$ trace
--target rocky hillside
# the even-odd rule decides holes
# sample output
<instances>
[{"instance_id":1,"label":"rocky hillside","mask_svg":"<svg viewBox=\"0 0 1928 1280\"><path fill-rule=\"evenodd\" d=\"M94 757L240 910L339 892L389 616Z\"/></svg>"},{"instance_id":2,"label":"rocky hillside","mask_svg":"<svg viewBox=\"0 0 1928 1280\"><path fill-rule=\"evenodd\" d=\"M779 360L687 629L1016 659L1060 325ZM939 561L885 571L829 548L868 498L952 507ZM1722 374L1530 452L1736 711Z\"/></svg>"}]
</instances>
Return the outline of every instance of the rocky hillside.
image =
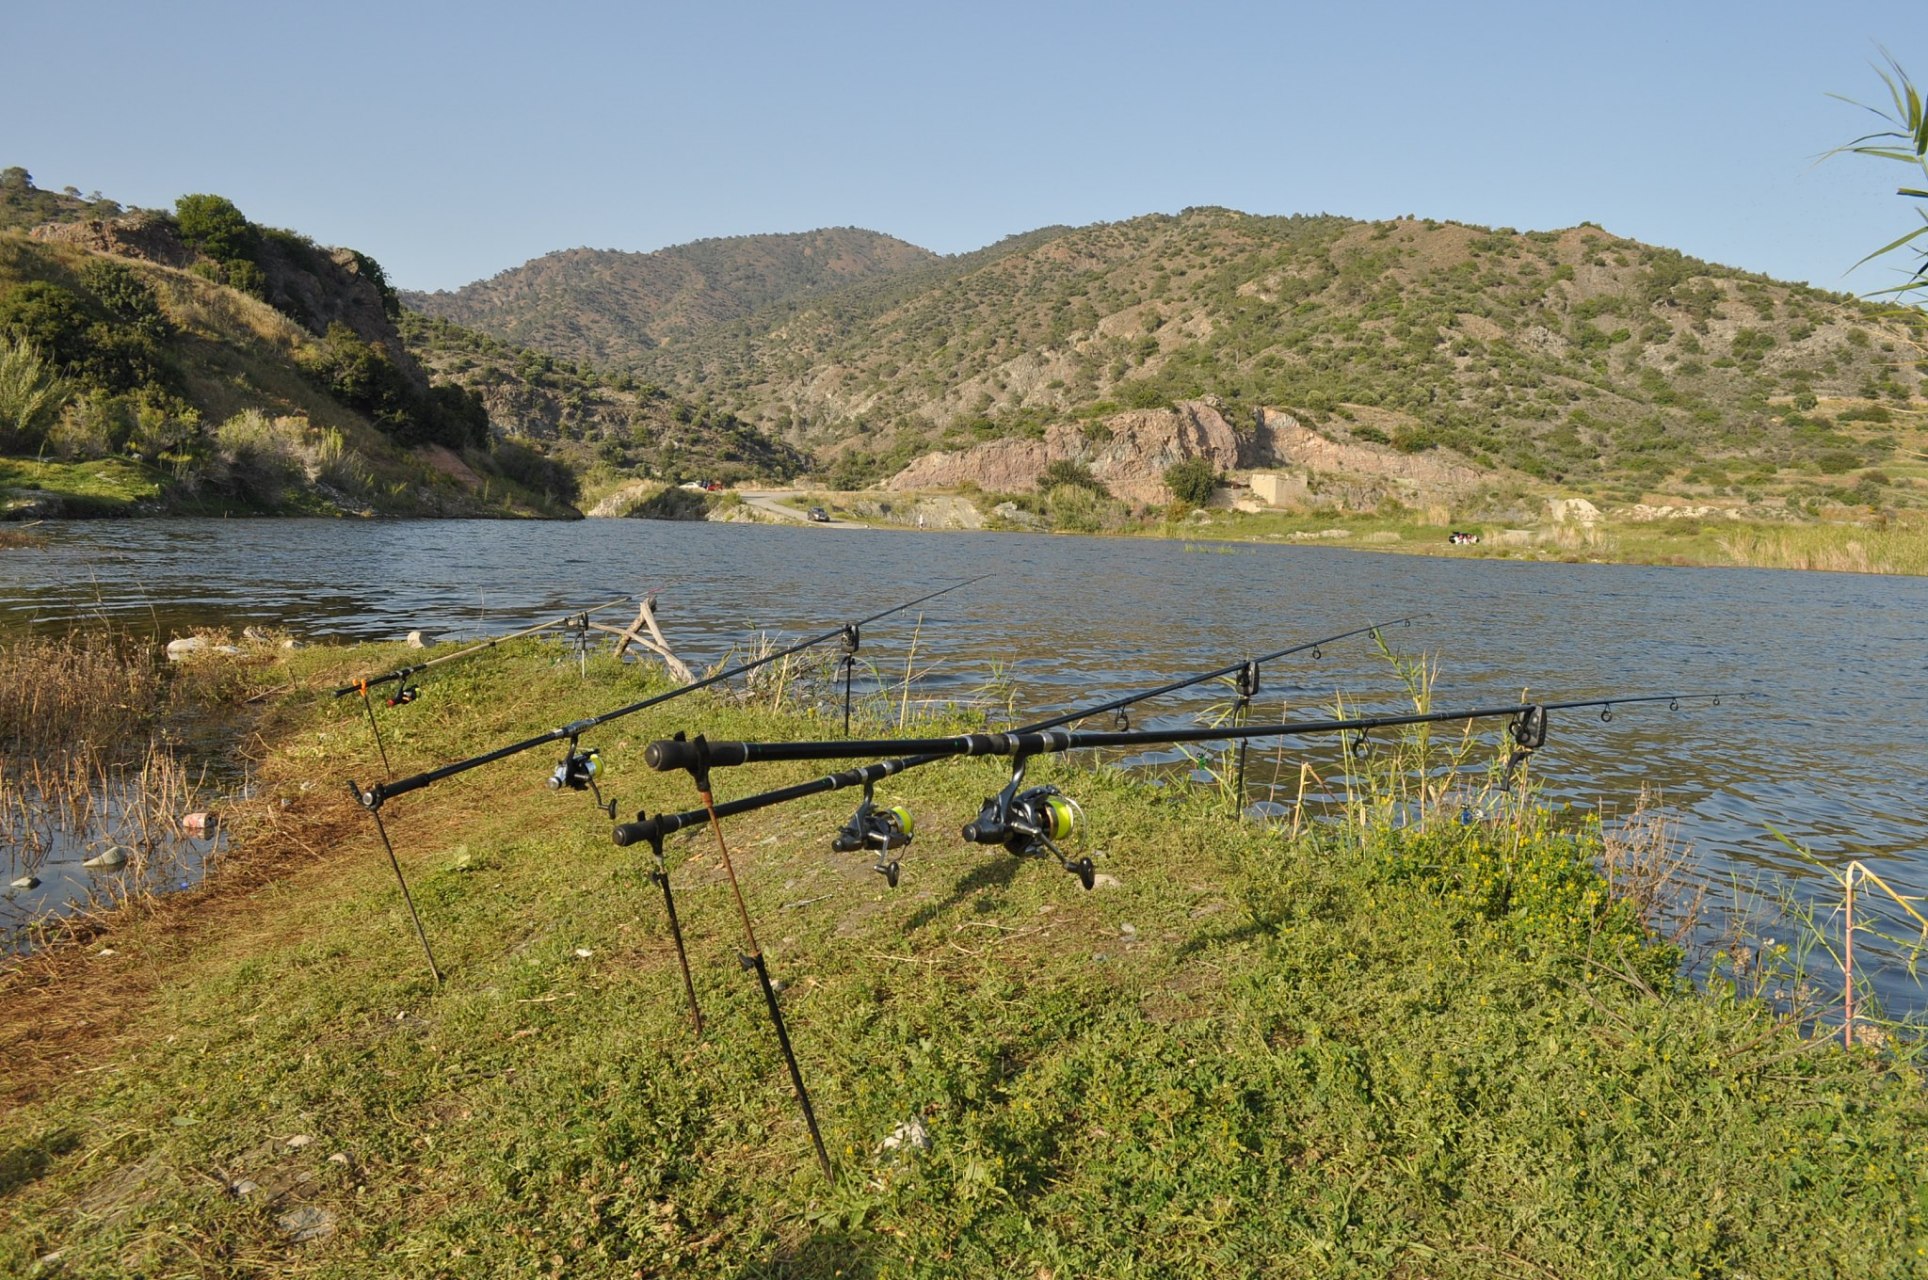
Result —
<instances>
[{"instance_id":1,"label":"rocky hillside","mask_svg":"<svg viewBox=\"0 0 1928 1280\"><path fill-rule=\"evenodd\" d=\"M672 391L700 387L720 405L832 460L845 485L896 473L920 455L1007 438L1042 440L1071 423L1089 435L1112 429L1118 414L1218 396L1235 428L1255 422L1258 409L1282 410L1332 444L1387 456L1448 449L1455 463L1609 496L1678 489L1737 494L1801 477L1875 490L1872 501L1915 500L1911 483L1893 484L1921 427L1924 317L1701 262L1590 226L1535 234L1418 220L1367 223L1328 217L1259 218L1216 208L1037 235L892 281L767 310L725 328L653 350L634 367Z\"/></svg>"},{"instance_id":2,"label":"rocky hillside","mask_svg":"<svg viewBox=\"0 0 1928 1280\"><path fill-rule=\"evenodd\" d=\"M18 514L105 514L138 510L387 512L401 514L573 514L574 476L520 450L497 448L481 399L458 386L434 382L405 347L394 324L397 306L378 264L353 250L324 248L297 234L254 225L220 196L189 196L170 214L139 212L103 216L103 203L66 201L54 210L66 217L0 234L0 438L8 510ZM29 183L19 202L44 207Z\"/></svg>"},{"instance_id":3,"label":"rocky hillside","mask_svg":"<svg viewBox=\"0 0 1928 1280\"><path fill-rule=\"evenodd\" d=\"M650 253L574 249L551 254L458 290L403 294L409 307L499 338L568 359L611 364L634 360L653 348L738 320L764 307L809 298L936 261L934 254L894 238L854 228L833 228L802 233L709 239Z\"/></svg>"}]
</instances>

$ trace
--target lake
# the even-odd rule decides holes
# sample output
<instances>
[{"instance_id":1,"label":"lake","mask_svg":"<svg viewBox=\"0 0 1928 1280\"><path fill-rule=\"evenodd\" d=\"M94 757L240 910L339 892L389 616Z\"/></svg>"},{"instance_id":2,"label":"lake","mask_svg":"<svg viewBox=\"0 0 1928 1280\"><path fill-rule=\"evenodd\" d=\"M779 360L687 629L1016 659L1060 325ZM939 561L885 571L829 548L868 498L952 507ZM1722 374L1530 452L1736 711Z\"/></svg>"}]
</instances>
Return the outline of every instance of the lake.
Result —
<instances>
[{"instance_id":1,"label":"lake","mask_svg":"<svg viewBox=\"0 0 1928 1280\"><path fill-rule=\"evenodd\" d=\"M1381 619L1423 612L1424 619L1387 635L1396 649L1437 659L1436 705L1694 691L1733 693L1720 707L1623 707L1608 724L1589 711L1558 714L1535 767L1553 798L1625 812L1644 785L1663 795L1709 884L1783 877L1813 892L1833 886L1772 834L1777 829L1837 870L1856 857L1908 893L1928 888L1928 822L1921 800L1928 774L1928 580L1756 570L1525 563L1364 553L1334 547L611 520L568 523L465 521L159 520L54 525L43 547L0 551L0 627L10 632L105 617L164 637L198 626L276 625L307 639L397 639L413 628L446 637L497 634L627 593L660 587L666 635L692 665L718 658L760 629L800 639L966 576L991 576L923 607L917 655L931 693L962 695L1000 673L1017 683L1019 712L1061 710ZM1316 716L1341 691L1364 712L1400 710L1403 696L1388 665L1355 640L1267 668L1259 710ZM863 655L887 676L902 672L914 617L866 627ZM1928 1007L1924 994L1891 963L1878 985L1890 1008ZM1221 686L1159 703L1170 723L1225 697ZM1304 745L1318 769L1336 758L1336 743Z\"/></svg>"}]
</instances>

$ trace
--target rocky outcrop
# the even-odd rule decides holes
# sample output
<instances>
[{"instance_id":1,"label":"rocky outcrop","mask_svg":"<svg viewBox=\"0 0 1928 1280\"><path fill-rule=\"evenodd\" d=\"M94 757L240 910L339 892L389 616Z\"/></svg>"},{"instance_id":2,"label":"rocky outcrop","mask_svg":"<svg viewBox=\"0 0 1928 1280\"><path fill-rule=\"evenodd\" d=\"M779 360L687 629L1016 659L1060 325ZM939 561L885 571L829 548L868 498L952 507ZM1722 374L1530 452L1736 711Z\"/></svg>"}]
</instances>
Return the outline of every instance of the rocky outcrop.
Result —
<instances>
[{"instance_id":1,"label":"rocky outcrop","mask_svg":"<svg viewBox=\"0 0 1928 1280\"><path fill-rule=\"evenodd\" d=\"M1062 461L1083 464L1117 499L1144 504L1164 504L1172 498L1162 475L1173 464L1192 457L1207 458L1223 473L1251 461L1259 447L1255 438L1237 433L1214 400L1181 402L1170 409L1128 411L1092 424L1063 422L1048 428L1043 439L1003 439L955 452L925 455L885 482L885 488L902 491L959 487L969 482L989 491L1026 491L1035 489L1038 477L1049 464Z\"/></svg>"},{"instance_id":2,"label":"rocky outcrop","mask_svg":"<svg viewBox=\"0 0 1928 1280\"><path fill-rule=\"evenodd\" d=\"M1479 470L1449 450L1439 449L1407 454L1383 445L1338 442L1308 429L1289 413L1267 409L1259 411L1259 436L1275 465L1302 467L1321 474L1354 477L1377 483L1405 495L1450 500L1470 493L1493 474Z\"/></svg>"},{"instance_id":3,"label":"rocky outcrop","mask_svg":"<svg viewBox=\"0 0 1928 1280\"><path fill-rule=\"evenodd\" d=\"M333 324L343 324L364 342L381 347L416 388L425 393L430 379L404 345L385 307L382 291L364 270L365 258L351 249L327 249L283 233L264 236L255 260L267 278L267 302L315 335L324 335Z\"/></svg>"},{"instance_id":4,"label":"rocky outcrop","mask_svg":"<svg viewBox=\"0 0 1928 1280\"><path fill-rule=\"evenodd\" d=\"M152 262L177 269L189 266L197 257L195 251L181 242L168 218L148 212L137 212L122 217L51 223L34 227L29 233L30 237L43 242L70 245L91 251Z\"/></svg>"}]
</instances>

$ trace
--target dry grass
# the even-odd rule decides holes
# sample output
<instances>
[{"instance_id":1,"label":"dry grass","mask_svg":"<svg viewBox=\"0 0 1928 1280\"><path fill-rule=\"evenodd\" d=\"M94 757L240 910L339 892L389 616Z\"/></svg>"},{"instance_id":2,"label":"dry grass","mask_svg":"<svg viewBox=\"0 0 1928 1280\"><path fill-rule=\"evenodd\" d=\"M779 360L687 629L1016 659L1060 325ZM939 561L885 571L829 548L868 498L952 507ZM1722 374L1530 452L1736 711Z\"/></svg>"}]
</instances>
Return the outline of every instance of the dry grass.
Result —
<instances>
[{"instance_id":1,"label":"dry grass","mask_svg":"<svg viewBox=\"0 0 1928 1280\"><path fill-rule=\"evenodd\" d=\"M1720 545L1736 563L1753 567L1805 569L1831 572L1928 575L1928 530L1908 523L1885 527L1821 525L1743 532L1719 539Z\"/></svg>"},{"instance_id":2,"label":"dry grass","mask_svg":"<svg viewBox=\"0 0 1928 1280\"><path fill-rule=\"evenodd\" d=\"M1631 811L1623 820L1603 827L1600 844L1600 870L1613 897L1630 904L1649 933L1685 949L1701 923L1707 889L1691 877L1692 848L1678 841L1678 819L1669 815L1653 793L1643 787Z\"/></svg>"},{"instance_id":3,"label":"dry grass","mask_svg":"<svg viewBox=\"0 0 1928 1280\"><path fill-rule=\"evenodd\" d=\"M0 755L9 760L26 756L49 757L83 743L110 743L144 736L161 697L162 676L156 651L121 632L102 629L54 637L31 636L0 646Z\"/></svg>"}]
</instances>

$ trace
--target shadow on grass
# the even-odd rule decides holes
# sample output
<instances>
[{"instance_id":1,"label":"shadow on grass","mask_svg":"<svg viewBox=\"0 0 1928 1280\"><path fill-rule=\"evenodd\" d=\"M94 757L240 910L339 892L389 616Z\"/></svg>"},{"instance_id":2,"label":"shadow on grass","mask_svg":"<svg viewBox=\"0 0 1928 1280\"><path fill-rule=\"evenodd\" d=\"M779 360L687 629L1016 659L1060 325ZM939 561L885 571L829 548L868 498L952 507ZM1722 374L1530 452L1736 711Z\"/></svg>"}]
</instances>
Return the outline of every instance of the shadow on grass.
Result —
<instances>
[{"instance_id":1,"label":"shadow on grass","mask_svg":"<svg viewBox=\"0 0 1928 1280\"><path fill-rule=\"evenodd\" d=\"M929 925L954 907L977 896L984 890L1005 887L1012 881L1023 863L1023 859L1004 855L967 873L955 882L950 895L940 901L928 904L912 915L906 924L906 930L917 930Z\"/></svg>"},{"instance_id":2,"label":"shadow on grass","mask_svg":"<svg viewBox=\"0 0 1928 1280\"><path fill-rule=\"evenodd\" d=\"M1185 959L1208 950L1273 937L1277 932L1277 928L1261 922L1251 921L1242 925L1197 933L1189 937L1175 949L1174 954L1178 959Z\"/></svg>"},{"instance_id":3,"label":"shadow on grass","mask_svg":"<svg viewBox=\"0 0 1928 1280\"><path fill-rule=\"evenodd\" d=\"M0 1198L10 1194L45 1176L56 1158L69 1154L80 1145L80 1134L67 1130L57 1130L34 1141L15 1146L0 1148Z\"/></svg>"}]
</instances>

